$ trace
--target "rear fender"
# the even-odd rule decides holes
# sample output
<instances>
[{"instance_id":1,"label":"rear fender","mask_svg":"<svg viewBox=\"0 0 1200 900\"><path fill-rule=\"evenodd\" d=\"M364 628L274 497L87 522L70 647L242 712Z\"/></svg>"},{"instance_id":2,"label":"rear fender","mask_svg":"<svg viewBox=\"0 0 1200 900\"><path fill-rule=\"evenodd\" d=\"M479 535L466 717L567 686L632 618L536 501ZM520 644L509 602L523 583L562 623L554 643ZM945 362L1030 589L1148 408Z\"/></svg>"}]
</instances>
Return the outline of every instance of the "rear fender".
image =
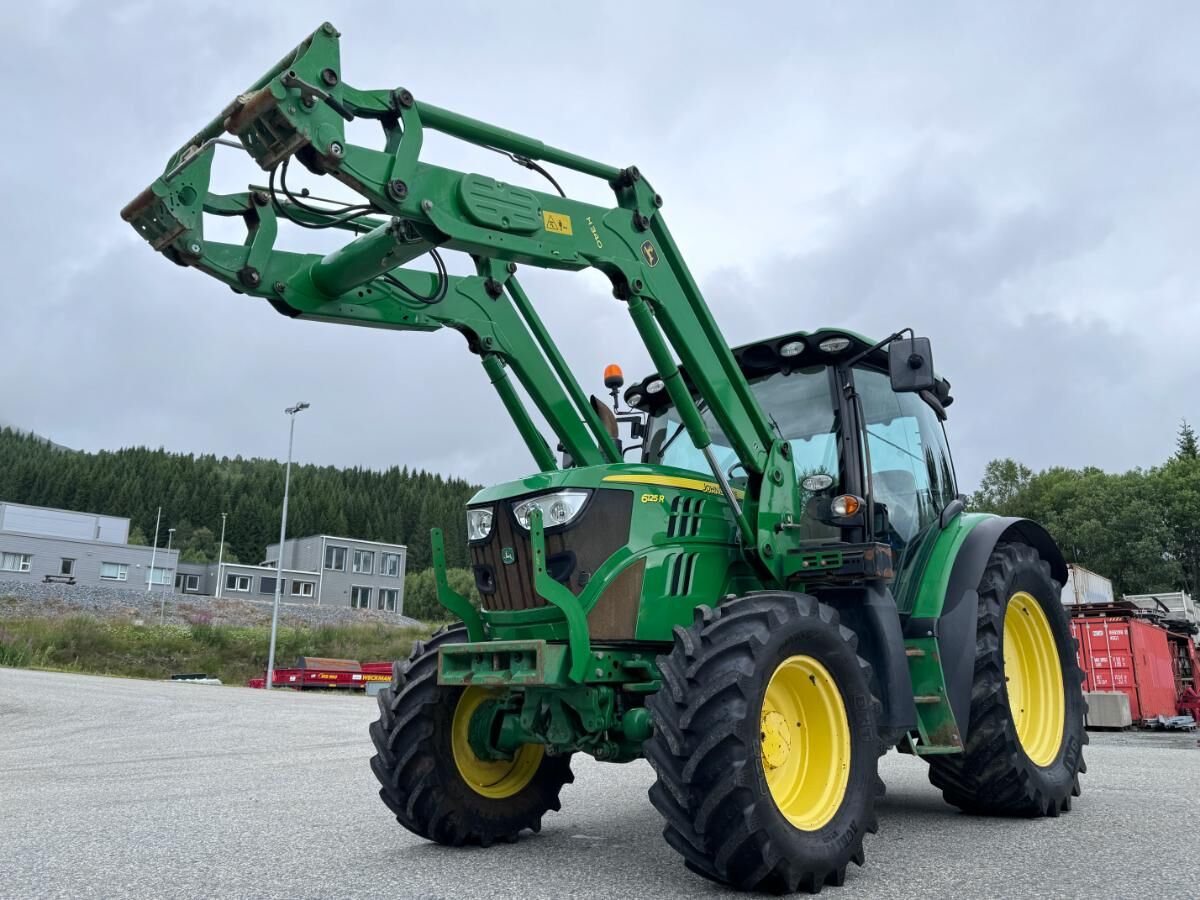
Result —
<instances>
[{"instance_id":1,"label":"rear fender","mask_svg":"<svg viewBox=\"0 0 1200 900\"><path fill-rule=\"evenodd\" d=\"M963 741L967 739L976 652L976 628L978 608L978 587L992 552L998 543L1020 541L1032 547L1051 565L1052 577L1061 585L1067 578L1066 562L1055 541L1042 526L1028 519L990 516L981 519L968 533L954 556L935 631L951 707Z\"/></svg>"}]
</instances>

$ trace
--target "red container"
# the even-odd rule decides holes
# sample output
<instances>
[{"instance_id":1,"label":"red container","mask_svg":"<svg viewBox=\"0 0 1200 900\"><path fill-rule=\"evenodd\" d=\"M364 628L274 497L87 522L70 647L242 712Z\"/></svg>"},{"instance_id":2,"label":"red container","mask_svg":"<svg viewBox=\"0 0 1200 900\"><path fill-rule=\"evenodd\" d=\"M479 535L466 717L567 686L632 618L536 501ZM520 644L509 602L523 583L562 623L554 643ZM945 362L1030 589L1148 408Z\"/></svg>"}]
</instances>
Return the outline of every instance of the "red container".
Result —
<instances>
[{"instance_id":1,"label":"red container","mask_svg":"<svg viewBox=\"0 0 1200 900\"><path fill-rule=\"evenodd\" d=\"M1099 616L1071 619L1071 630L1078 643L1079 664L1085 675L1084 691L1122 691L1129 697L1131 716L1135 722L1160 715L1175 716L1177 695L1173 662L1166 631L1155 624L1131 618Z\"/></svg>"}]
</instances>

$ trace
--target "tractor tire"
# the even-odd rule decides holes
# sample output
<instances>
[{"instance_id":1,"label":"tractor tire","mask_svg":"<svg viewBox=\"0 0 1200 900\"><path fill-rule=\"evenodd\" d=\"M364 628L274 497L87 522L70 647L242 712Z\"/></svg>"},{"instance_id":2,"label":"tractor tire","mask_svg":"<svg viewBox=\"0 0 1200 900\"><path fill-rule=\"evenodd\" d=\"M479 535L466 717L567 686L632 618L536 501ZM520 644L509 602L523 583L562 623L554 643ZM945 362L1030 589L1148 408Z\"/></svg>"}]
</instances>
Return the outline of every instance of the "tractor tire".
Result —
<instances>
[{"instance_id":1,"label":"tractor tire","mask_svg":"<svg viewBox=\"0 0 1200 900\"><path fill-rule=\"evenodd\" d=\"M437 685L438 647L467 640L465 627L455 626L437 631L428 642L416 642L408 660L394 664L391 685L378 694L380 718L370 725L370 735L377 752L369 763L381 786L380 797L404 827L426 839L453 846L472 844L487 847L497 841L514 842L523 830L539 831L544 813L560 809L559 794L562 787L573 780L569 756L549 756L539 744L522 747L511 762L479 761L466 743L466 725L460 721L464 710L468 719L486 689L449 687Z\"/></svg>"},{"instance_id":2,"label":"tractor tire","mask_svg":"<svg viewBox=\"0 0 1200 900\"><path fill-rule=\"evenodd\" d=\"M691 628L676 627L673 651L659 658L663 687L647 701L656 729L643 748L658 777L648 796L665 819L664 838L683 856L686 867L709 879L742 889L783 893L803 889L816 894L825 884L842 885L848 863L864 864L863 835L877 831L875 804L879 789L877 771L880 746L876 726L879 703L871 693L871 666L857 655L857 635L840 625L837 611L808 595L775 591L752 593L714 608L698 607Z\"/></svg>"},{"instance_id":3,"label":"tractor tire","mask_svg":"<svg viewBox=\"0 0 1200 900\"><path fill-rule=\"evenodd\" d=\"M978 588L976 652L969 724L963 754L929 757L931 783L942 790L945 801L971 814L1052 818L1071 809L1072 797L1080 794L1079 775L1086 770L1081 749L1088 740L1084 725L1086 706L1080 686L1084 677L1077 664L1076 647L1060 597L1060 585L1053 580L1049 564L1032 547L1018 542L1002 542L993 550Z\"/></svg>"}]
</instances>

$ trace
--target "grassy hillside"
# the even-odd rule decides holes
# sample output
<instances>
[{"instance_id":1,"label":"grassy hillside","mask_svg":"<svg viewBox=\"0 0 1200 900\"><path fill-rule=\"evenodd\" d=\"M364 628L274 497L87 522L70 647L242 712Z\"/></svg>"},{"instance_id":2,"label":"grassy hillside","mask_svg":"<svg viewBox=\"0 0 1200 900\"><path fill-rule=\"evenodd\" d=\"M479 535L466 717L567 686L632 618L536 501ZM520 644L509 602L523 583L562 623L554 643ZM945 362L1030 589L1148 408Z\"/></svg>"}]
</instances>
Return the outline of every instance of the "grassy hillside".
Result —
<instances>
[{"instance_id":1,"label":"grassy hillside","mask_svg":"<svg viewBox=\"0 0 1200 900\"><path fill-rule=\"evenodd\" d=\"M269 639L269 628L218 626L204 623L160 626L101 622L83 615L58 619L33 618L5 620L0 626L0 666L46 668L85 673L160 679L179 673L208 673L228 684L244 684L248 679L261 676L266 668ZM311 627L280 627L277 638L276 665L289 667L299 655L347 658L363 661L392 660L407 657L414 640L428 636L428 628L403 629L381 624L354 624Z\"/></svg>"}]
</instances>

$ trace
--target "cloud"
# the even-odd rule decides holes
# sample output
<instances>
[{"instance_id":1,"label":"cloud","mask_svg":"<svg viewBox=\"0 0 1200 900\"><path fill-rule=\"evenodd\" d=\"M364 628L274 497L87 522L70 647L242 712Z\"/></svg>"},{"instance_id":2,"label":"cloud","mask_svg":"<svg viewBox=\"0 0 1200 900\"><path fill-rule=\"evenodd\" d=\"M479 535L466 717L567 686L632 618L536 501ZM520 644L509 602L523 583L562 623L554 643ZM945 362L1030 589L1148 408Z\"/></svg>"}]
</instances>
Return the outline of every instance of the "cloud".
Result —
<instances>
[{"instance_id":1,"label":"cloud","mask_svg":"<svg viewBox=\"0 0 1200 900\"><path fill-rule=\"evenodd\" d=\"M355 7L338 11L346 78L360 87L406 85L423 97L599 159L638 164L668 201L664 212L731 343L796 329L838 324L880 336L907 324L932 337L937 365L956 387L949 428L963 488L972 488L988 458L1013 455L1034 466L1094 464L1114 469L1153 464L1168 454L1179 416L1200 417L1192 388L1200 372L1191 345L1200 326L1195 240L1200 181L1193 159L1200 137L1196 12L1144 15L1116 6L958 8L922 19L908 7L720 9L701 16L684 4L630 4L586 10L563 7ZM19 89L9 99L15 139L0 160L6 215L0 344L0 418L89 450L147 443L185 451L282 456L286 439L283 407L301 398L314 404L298 424L297 457L326 465L419 466L491 483L529 470L528 455L460 336L401 334L292 321L199 275L158 259L116 215L181 142L324 17L323 7L117 3L41 6L7 14ZM648 368L645 352L603 277L522 271L522 279L585 389L599 392L602 366L616 360L632 378ZM536 185L492 154L431 138L427 159ZM233 190L262 175L231 152L219 158L219 186ZM568 173L567 190L600 201L605 190Z\"/></svg>"}]
</instances>

